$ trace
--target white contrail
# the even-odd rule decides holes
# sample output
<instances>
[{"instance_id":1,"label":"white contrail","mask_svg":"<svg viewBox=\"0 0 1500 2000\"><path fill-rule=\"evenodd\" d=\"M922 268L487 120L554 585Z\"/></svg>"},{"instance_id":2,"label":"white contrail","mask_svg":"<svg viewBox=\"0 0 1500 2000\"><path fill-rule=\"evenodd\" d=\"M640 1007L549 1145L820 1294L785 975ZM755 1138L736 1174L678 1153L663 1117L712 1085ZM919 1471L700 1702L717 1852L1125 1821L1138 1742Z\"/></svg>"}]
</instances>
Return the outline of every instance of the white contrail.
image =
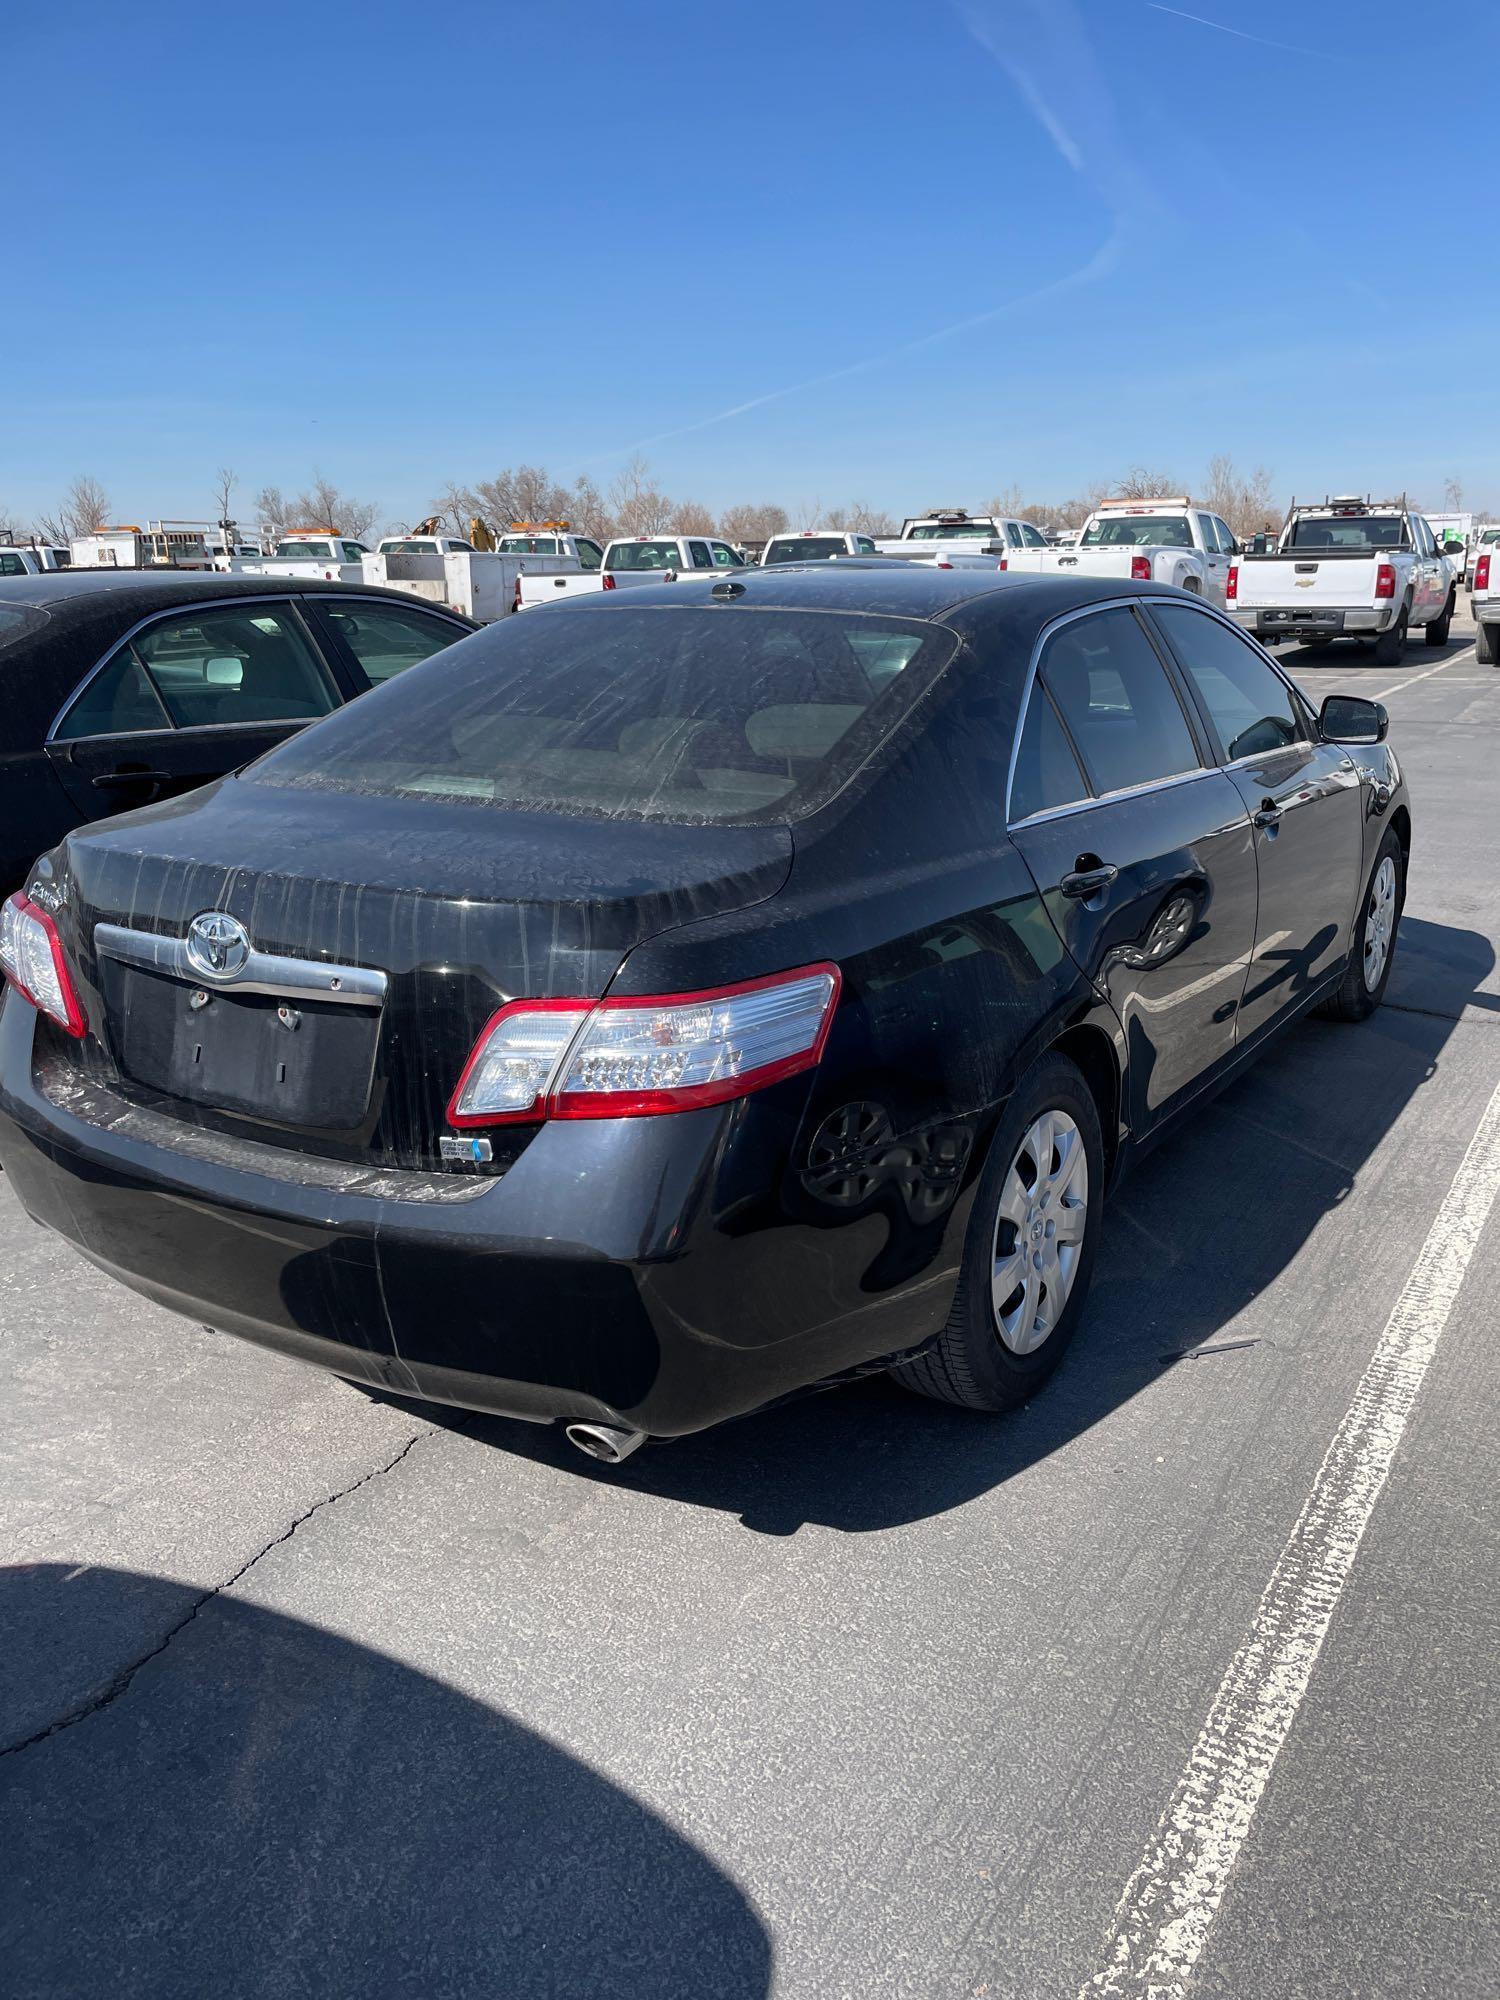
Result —
<instances>
[{"instance_id":1,"label":"white contrail","mask_svg":"<svg viewBox=\"0 0 1500 2000\"><path fill-rule=\"evenodd\" d=\"M1291 53L1318 60L1328 59L1320 52L1268 39L1220 22L1163 4L1161 0L1147 0L1148 6L1152 9L1273 50Z\"/></svg>"}]
</instances>

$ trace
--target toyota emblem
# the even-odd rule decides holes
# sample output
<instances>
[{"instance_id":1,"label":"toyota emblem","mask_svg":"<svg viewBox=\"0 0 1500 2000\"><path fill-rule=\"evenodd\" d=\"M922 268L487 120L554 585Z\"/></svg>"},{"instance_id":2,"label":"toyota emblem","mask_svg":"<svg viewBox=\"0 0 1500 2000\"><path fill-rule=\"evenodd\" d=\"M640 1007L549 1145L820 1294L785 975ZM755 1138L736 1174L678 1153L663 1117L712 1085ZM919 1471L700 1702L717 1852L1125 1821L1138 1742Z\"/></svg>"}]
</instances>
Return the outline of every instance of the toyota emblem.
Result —
<instances>
[{"instance_id":1,"label":"toyota emblem","mask_svg":"<svg viewBox=\"0 0 1500 2000\"><path fill-rule=\"evenodd\" d=\"M224 912L214 911L196 916L189 925L185 942L185 953L190 966L202 977L219 980L230 980L244 970L251 953L250 938L245 928L238 920Z\"/></svg>"}]
</instances>

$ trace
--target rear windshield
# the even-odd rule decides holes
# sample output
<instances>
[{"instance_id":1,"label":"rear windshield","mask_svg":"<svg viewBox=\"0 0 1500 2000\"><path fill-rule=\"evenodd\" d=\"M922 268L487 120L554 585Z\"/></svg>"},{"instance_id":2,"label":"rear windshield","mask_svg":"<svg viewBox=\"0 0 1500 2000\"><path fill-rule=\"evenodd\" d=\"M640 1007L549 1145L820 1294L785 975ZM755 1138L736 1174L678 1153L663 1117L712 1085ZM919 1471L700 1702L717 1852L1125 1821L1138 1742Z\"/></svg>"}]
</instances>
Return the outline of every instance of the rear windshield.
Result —
<instances>
[{"instance_id":1,"label":"rear windshield","mask_svg":"<svg viewBox=\"0 0 1500 2000\"><path fill-rule=\"evenodd\" d=\"M1293 525L1285 546L1299 548L1345 549L1355 551L1399 548L1406 545L1404 516L1368 517L1345 517L1329 515L1301 517Z\"/></svg>"},{"instance_id":2,"label":"rear windshield","mask_svg":"<svg viewBox=\"0 0 1500 2000\"><path fill-rule=\"evenodd\" d=\"M45 611L31 607L0 604L0 650L39 629L46 623L47 615Z\"/></svg>"},{"instance_id":3,"label":"rear windshield","mask_svg":"<svg viewBox=\"0 0 1500 2000\"><path fill-rule=\"evenodd\" d=\"M842 535L777 538L768 545L763 559L765 566L830 558L846 553L846 542Z\"/></svg>"},{"instance_id":4,"label":"rear windshield","mask_svg":"<svg viewBox=\"0 0 1500 2000\"><path fill-rule=\"evenodd\" d=\"M294 540L285 540L277 543L276 558L285 559L327 561L338 559L333 544L328 541Z\"/></svg>"},{"instance_id":5,"label":"rear windshield","mask_svg":"<svg viewBox=\"0 0 1500 2000\"><path fill-rule=\"evenodd\" d=\"M551 610L546 618L504 619L403 674L257 761L246 775L255 784L406 797L428 796L486 806L693 823L772 823L799 819L834 797L952 656L957 642L950 630L924 622L856 614L738 606L639 608L613 601L607 611Z\"/></svg>"},{"instance_id":6,"label":"rear windshield","mask_svg":"<svg viewBox=\"0 0 1500 2000\"><path fill-rule=\"evenodd\" d=\"M1152 515L1154 516L1111 517L1093 522L1082 534L1082 546L1160 546L1189 548L1193 546L1189 523L1185 515Z\"/></svg>"},{"instance_id":7,"label":"rear windshield","mask_svg":"<svg viewBox=\"0 0 1500 2000\"><path fill-rule=\"evenodd\" d=\"M606 552L604 566L608 571L653 571L691 567L685 561L676 540L643 540L612 545Z\"/></svg>"},{"instance_id":8,"label":"rear windshield","mask_svg":"<svg viewBox=\"0 0 1500 2000\"><path fill-rule=\"evenodd\" d=\"M991 520L965 520L946 523L941 522L921 524L913 528L905 540L930 540L972 537L995 539L997 532L995 525Z\"/></svg>"}]
</instances>

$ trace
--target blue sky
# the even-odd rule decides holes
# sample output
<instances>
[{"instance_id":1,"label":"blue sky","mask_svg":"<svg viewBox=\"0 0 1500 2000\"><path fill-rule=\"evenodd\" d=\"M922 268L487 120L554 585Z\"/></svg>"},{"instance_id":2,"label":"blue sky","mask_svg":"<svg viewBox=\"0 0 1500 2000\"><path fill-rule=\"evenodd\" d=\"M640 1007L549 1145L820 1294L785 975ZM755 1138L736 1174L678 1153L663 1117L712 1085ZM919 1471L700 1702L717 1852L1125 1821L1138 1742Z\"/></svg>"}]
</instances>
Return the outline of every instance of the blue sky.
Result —
<instances>
[{"instance_id":1,"label":"blue sky","mask_svg":"<svg viewBox=\"0 0 1500 2000\"><path fill-rule=\"evenodd\" d=\"M25 519L83 471L102 480L120 517L208 513L214 468L236 468L241 515L262 483L297 488L316 470L406 521L442 488L524 460L606 483L635 447L674 497L916 507L979 501L1010 485L1058 499L1140 462L1194 484L1214 451L1271 468L1277 491L1406 487L1436 508L1447 476L1500 510L1500 323L1494 194L1500 0L1263 0L1254 10L1222 0L944 0L738 7L410 4L107 7L65 3L8 10L4 44L8 203L0 284L0 506Z\"/></svg>"}]
</instances>

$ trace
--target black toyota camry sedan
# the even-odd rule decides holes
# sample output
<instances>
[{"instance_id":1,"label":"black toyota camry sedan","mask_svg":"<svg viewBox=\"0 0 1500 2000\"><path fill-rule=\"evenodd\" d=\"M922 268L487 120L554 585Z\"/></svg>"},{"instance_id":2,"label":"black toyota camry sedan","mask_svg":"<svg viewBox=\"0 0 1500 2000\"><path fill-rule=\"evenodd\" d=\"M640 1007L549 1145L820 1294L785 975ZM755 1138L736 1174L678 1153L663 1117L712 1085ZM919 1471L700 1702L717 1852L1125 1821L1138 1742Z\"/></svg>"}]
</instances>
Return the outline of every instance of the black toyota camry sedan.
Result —
<instances>
[{"instance_id":1,"label":"black toyota camry sedan","mask_svg":"<svg viewBox=\"0 0 1500 2000\"><path fill-rule=\"evenodd\" d=\"M305 725L475 629L470 619L389 591L302 580L228 576L169 570L71 570L0 581L0 897L17 885L33 858L73 827L197 787L264 752Z\"/></svg>"},{"instance_id":2,"label":"black toyota camry sedan","mask_svg":"<svg viewBox=\"0 0 1500 2000\"><path fill-rule=\"evenodd\" d=\"M984 1411L1013 1405L1052 1369L1081 1316L1108 1190L1135 1153L1305 1009L1357 1022L1380 1002L1390 972L1411 837L1407 794L1376 703L1329 698L1319 715L1256 643L1196 598L1150 586L828 566L602 597L484 629L295 736L232 778L72 834L31 867L0 931L0 1156L26 1209L133 1288L196 1319L390 1390L564 1425L586 1451L617 1461L646 1436L691 1432L807 1387L886 1367L910 1387Z\"/></svg>"}]
</instances>

